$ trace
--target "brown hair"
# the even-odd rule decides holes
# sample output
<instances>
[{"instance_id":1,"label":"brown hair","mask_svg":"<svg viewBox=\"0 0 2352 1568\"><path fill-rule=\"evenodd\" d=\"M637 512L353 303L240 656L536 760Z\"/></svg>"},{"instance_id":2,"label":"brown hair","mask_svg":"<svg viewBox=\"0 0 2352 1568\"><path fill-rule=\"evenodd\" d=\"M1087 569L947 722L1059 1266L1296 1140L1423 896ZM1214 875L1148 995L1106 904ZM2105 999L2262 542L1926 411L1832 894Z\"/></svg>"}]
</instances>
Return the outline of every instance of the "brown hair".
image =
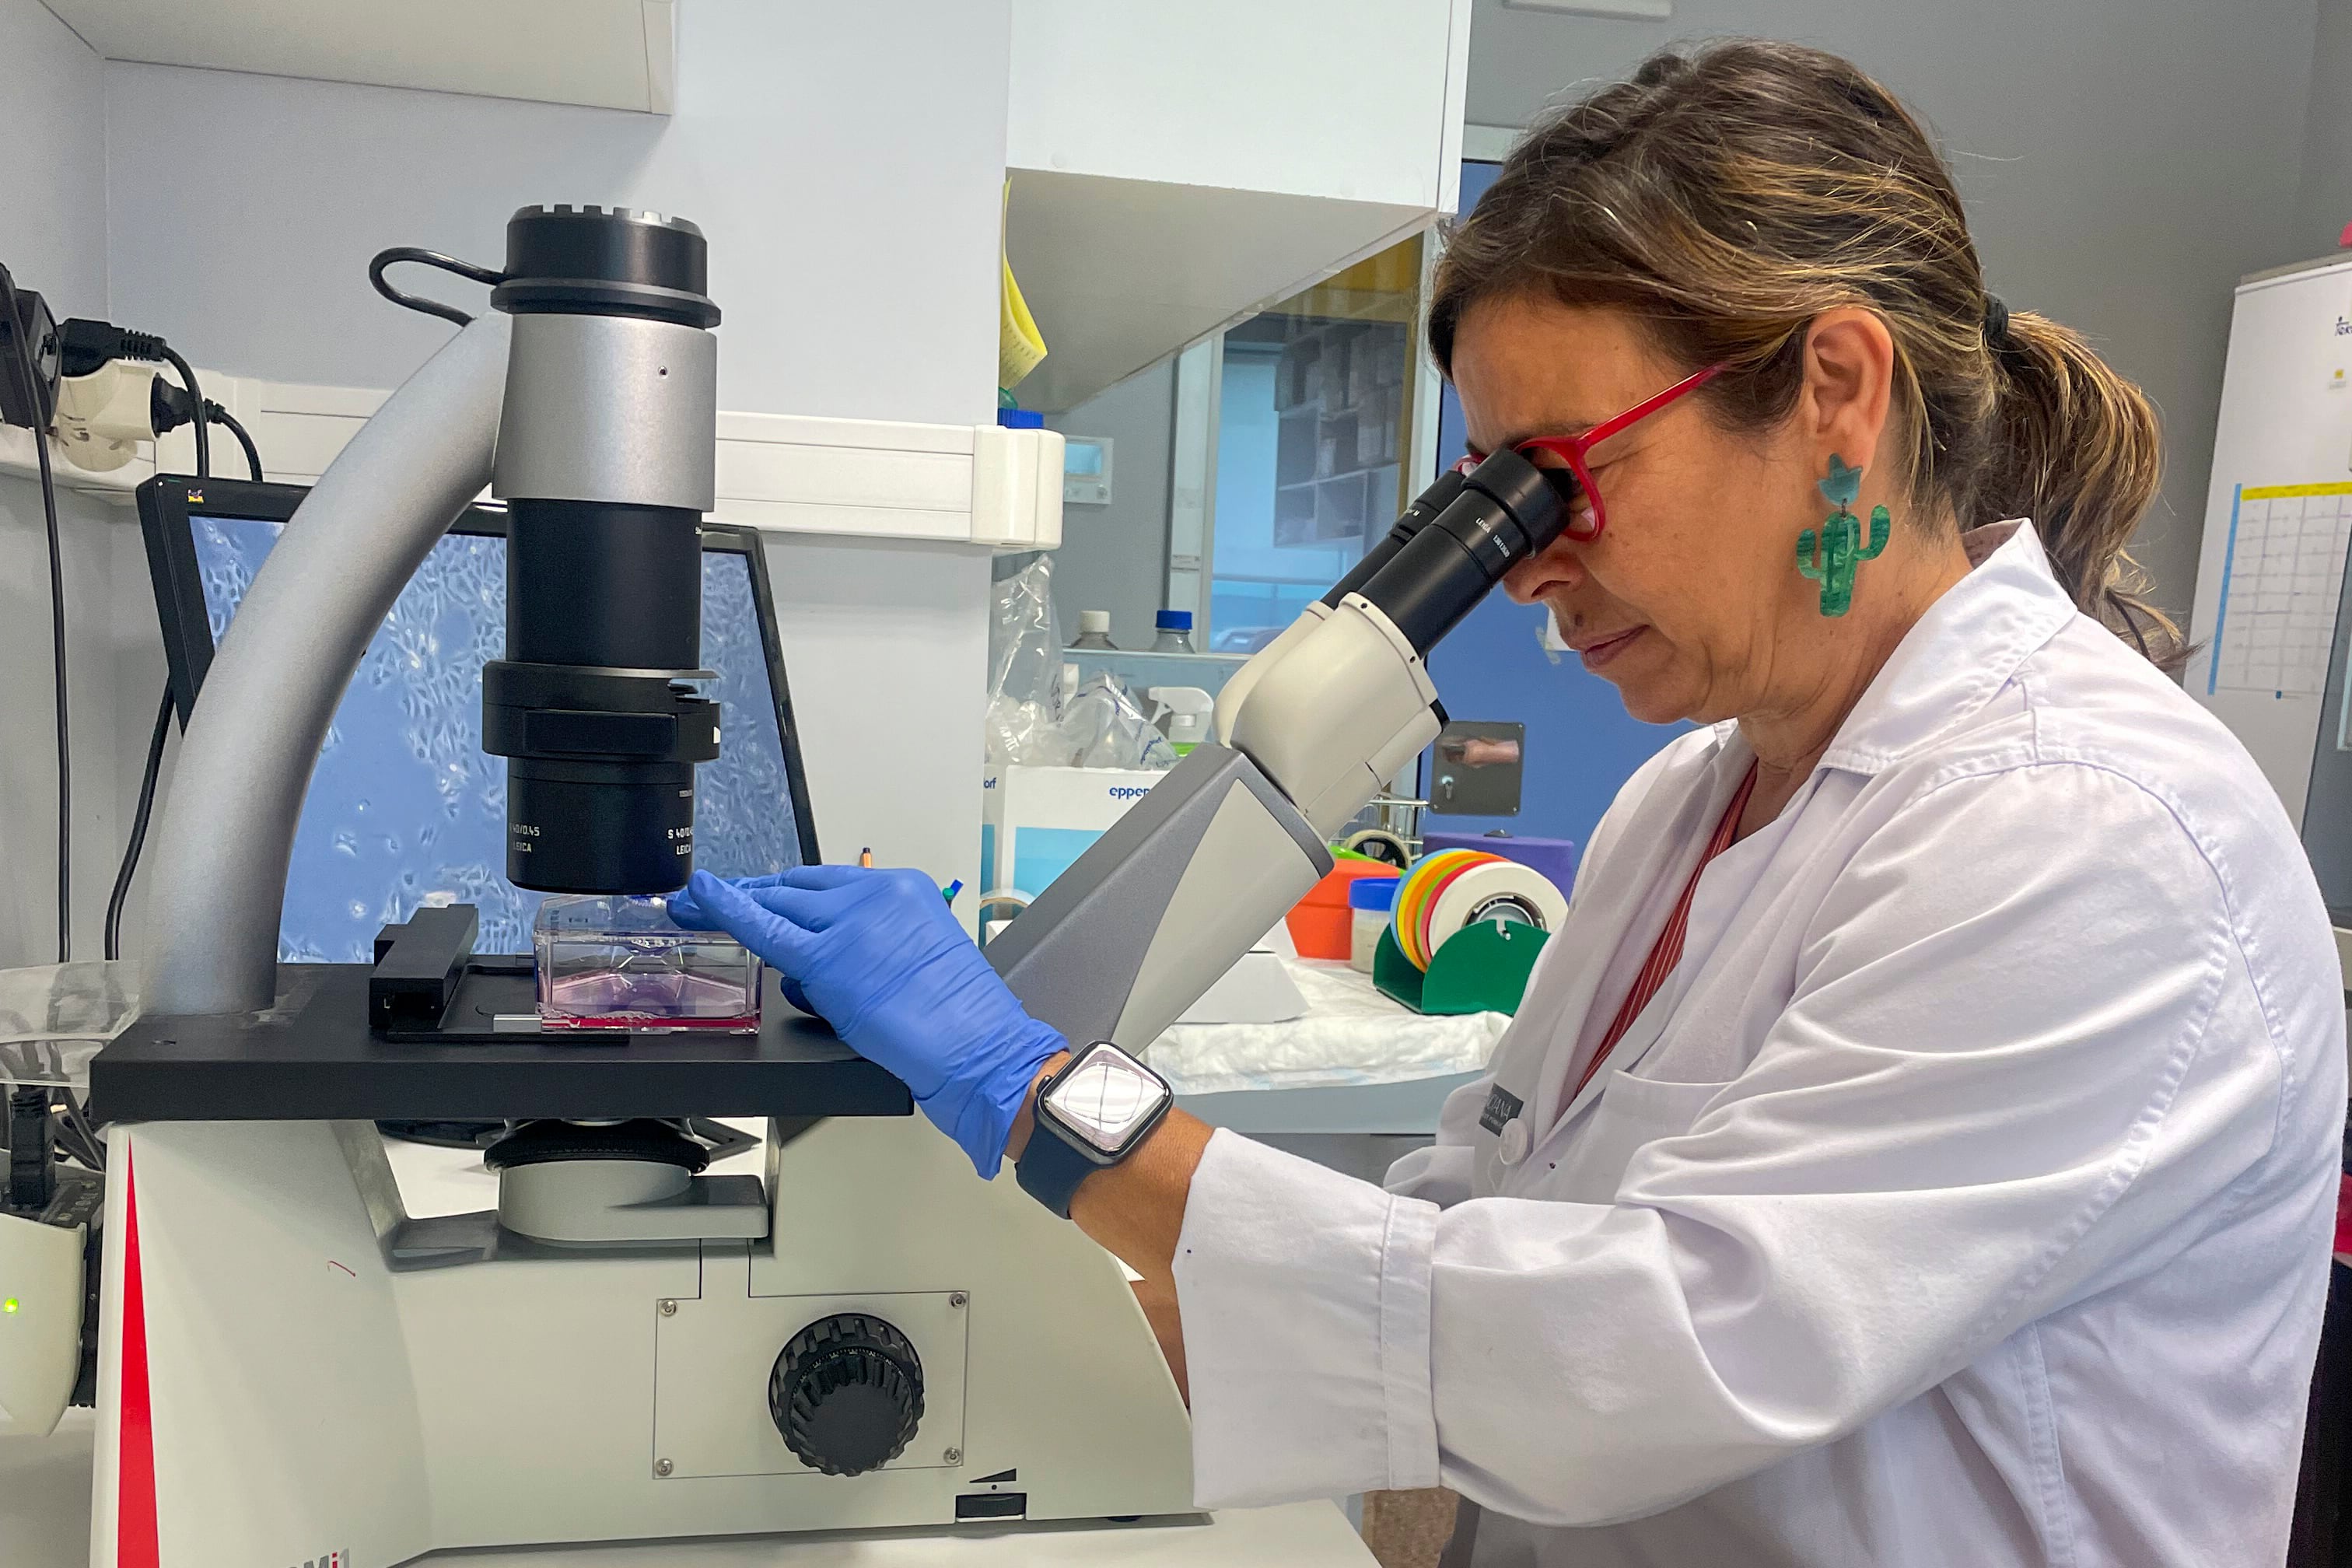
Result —
<instances>
[{"instance_id":1,"label":"brown hair","mask_svg":"<svg viewBox=\"0 0 2352 1568\"><path fill-rule=\"evenodd\" d=\"M1950 511L1963 528L2015 515L2033 518L2059 578L2080 605L2167 669L2186 657L2174 622L2142 598L2147 585L2124 549L2158 488L2161 449L2155 409L2138 388L2112 371L2078 334L2040 315L2009 312L1989 298L1955 183L1928 133L1892 95L1847 60L1804 47L1743 39L1649 58L1633 75L1543 121L1512 149L1493 187L1451 232L1435 276L1428 333L1435 359L1447 372L1464 310L1481 300L1543 289L1570 303L1618 306L1641 318L1663 348L1685 366L1727 365L1704 394L1717 416L1734 429L1758 429L1787 416L1801 389L1807 326L1836 306L1865 306L1885 320L1895 345L1895 418L1907 449L1908 489L1922 518Z\"/></svg>"}]
</instances>

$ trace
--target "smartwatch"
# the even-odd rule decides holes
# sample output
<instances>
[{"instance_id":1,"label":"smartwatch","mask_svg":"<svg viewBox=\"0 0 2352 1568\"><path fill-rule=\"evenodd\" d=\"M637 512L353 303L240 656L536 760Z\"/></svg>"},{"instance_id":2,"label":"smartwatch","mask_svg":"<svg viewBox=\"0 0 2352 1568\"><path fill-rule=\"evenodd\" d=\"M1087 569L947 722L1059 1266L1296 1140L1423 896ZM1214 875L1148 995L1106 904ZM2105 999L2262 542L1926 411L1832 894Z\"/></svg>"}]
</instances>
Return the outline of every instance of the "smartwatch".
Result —
<instances>
[{"instance_id":1,"label":"smartwatch","mask_svg":"<svg viewBox=\"0 0 2352 1568\"><path fill-rule=\"evenodd\" d=\"M1034 1099L1034 1131L1015 1166L1020 1185L1055 1214L1066 1219L1076 1188L1088 1174L1120 1163L1145 1141L1172 1104L1172 1091L1160 1075L1118 1047L1104 1041L1087 1046L1040 1086Z\"/></svg>"}]
</instances>

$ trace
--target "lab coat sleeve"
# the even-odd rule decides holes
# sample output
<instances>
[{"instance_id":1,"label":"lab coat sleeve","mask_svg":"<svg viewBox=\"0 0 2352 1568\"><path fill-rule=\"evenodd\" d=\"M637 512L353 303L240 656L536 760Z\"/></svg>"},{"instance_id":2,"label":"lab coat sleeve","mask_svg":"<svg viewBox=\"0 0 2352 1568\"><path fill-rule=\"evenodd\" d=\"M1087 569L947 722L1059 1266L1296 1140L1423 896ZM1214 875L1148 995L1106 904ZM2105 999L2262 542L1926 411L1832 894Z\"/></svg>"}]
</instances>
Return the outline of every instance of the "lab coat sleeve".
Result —
<instances>
[{"instance_id":1,"label":"lab coat sleeve","mask_svg":"<svg viewBox=\"0 0 2352 1568\"><path fill-rule=\"evenodd\" d=\"M1633 1155L1611 1205L1486 1196L1439 1210L1219 1132L1192 1184L1175 1268L1191 1376L1198 1500L1206 1507L1446 1482L1482 1504L1537 1523L1591 1524L1650 1513L1840 1435L1945 1379L2039 1315L2164 1263L2268 1147L2280 1109L2282 1061L2264 1031L2213 865L2165 806L2133 784L2090 766L2042 764L1948 783L1904 807L1841 870L1803 943L1794 992L1744 1073Z\"/></svg>"}]
</instances>

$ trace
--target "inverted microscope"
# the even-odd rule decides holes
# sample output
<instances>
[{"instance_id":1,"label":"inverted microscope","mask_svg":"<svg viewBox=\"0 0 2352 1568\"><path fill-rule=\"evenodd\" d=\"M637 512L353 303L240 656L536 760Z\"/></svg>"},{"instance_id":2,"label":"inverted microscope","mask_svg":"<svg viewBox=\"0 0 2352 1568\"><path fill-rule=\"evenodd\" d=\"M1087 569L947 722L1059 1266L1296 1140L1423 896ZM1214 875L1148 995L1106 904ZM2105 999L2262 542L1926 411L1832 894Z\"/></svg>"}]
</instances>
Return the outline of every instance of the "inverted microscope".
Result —
<instances>
[{"instance_id":1,"label":"inverted microscope","mask_svg":"<svg viewBox=\"0 0 2352 1568\"><path fill-rule=\"evenodd\" d=\"M484 669L484 748L508 759L507 875L520 887L573 894L659 894L682 887L693 865L695 768L722 745L720 713L698 689L698 522L713 506L718 321L700 231L675 216L560 205L516 213L491 301L382 406L302 502L225 636L194 711L156 842L141 1013L90 1067L108 1149L96 1298L94 1557L98 1568L239 1568L327 1558L385 1568L440 1548L1181 1514L1192 1508L1187 1413L1119 1263L1002 1176L980 1183L897 1083L767 986L757 1031L633 1034L587 1046L513 1023L532 1012L529 967L474 955L471 910L431 908L383 931L372 964L279 963L277 944L290 845L312 763L367 640L436 540L488 483L509 513L507 656ZM1574 481L1507 450L1433 486L1331 593L1234 676L1202 742L985 950L1025 1006L1070 1038L1143 1050L1331 867L1330 837L1437 735L1444 718L1423 657L1516 563L1559 535ZM375 1123L393 1119L496 1121L496 1210L423 1218L406 1211ZM686 1118L765 1118L764 1174L713 1174Z\"/></svg>"}]
</instances>

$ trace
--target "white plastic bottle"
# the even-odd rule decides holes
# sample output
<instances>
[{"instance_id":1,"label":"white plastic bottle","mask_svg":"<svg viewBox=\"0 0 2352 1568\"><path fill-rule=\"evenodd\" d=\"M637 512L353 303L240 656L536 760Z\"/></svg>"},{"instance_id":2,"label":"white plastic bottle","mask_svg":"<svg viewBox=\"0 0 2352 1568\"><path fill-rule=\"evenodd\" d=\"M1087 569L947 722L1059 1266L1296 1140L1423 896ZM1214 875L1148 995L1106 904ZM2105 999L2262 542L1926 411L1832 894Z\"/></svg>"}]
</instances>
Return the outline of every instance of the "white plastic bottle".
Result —
<instances>
[{"instance_id":1,"label":"white plastic bottle","mask_svg":"<svg viewBox=\"0 0 2352 1568\"><path fill-rule=\"evenodd\" d=\"M1215 700L1204 689L1173 686L1147 688L1146 700L1153 705L1153 722L1168 738L1178 756L1187 755L1198 743L1212 738Z\"/></svg>"},{"instance_id":2,"label":"white plastic bottle","mask_svg":"<svg viewBox=\"0 0 2352 1568\"><path fill-rule=\"evenodd\" d=\"M1070 646L1074 649L1088 649L1105 651L1118 651L1116 646L1109 638L1110 615L1108 611L1089 609L1079 611L1079 635Z\"/></svg>"},{"instance_id":3,"label":"white plastic bottle","mask_svg":"<svg viewBox=\"0 0 2352 1568\"><path fill-rule=\"evenodd\" d=\"M1364 973L1373 973L1379 942L1392 921L1394 903L1402 883L1402 877L1360 877L1349 884L1350 913L1350 966Z\"/></svg>"}]
</instances>

